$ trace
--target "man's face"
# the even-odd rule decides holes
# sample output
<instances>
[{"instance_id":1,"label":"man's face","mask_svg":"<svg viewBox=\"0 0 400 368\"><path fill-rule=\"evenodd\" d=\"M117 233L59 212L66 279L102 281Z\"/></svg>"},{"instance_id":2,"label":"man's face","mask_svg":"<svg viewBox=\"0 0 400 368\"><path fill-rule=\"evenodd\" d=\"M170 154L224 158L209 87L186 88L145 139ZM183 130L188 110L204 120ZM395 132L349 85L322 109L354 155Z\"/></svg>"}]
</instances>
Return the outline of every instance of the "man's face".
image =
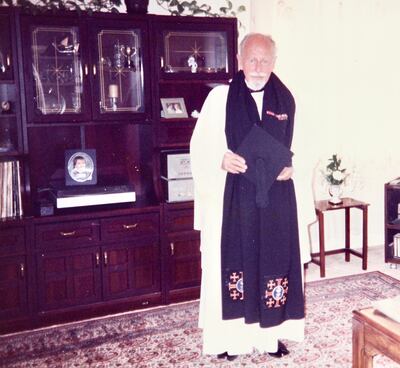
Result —
<instances>
[{"instance_id":1,"label":"man's face","mask_svg":"<svg viewBox=\"0 0 400 368\"><path fill-rule=\"evenodd\" d=\"M264 87L272 72L275 64L275 58L272 46L263 39L256 37L248 40L241 55L238 56L239 68L243 70L248 85L251 89L258 90Z\"/></svg>"}]
</instances>

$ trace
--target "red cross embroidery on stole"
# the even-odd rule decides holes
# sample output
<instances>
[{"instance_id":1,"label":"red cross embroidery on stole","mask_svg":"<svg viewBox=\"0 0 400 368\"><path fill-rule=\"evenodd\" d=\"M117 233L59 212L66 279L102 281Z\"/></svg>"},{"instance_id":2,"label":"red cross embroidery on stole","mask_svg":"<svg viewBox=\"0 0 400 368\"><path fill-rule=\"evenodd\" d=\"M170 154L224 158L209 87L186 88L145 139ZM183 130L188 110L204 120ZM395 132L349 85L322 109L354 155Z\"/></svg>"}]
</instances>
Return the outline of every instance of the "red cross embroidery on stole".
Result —
<instances>
[{"instance_id":1,"label":"red cross embroidery on stole","mask_svg":"<svg viewBox=\"0 0 400 368\"><path fill-rule=\"evenodd\" d=\"M278 308L285 304L287 299L288 287L288 277L283 278L269 279L266 283L266 287L265 292L264 301L267 308Z\"/></svg>"},{"instance_id":2,"label":"red cross embroidery on stole","mask_svg":"<svg viewBox=\"0 0 400 368\"><path fill-rule=\"evenodd\" d=\"M230 277L229 275L230 282L228 285L228 287L231 299L235 301L238 300L242 300L244 299L243 280L243 272L231 272Z\"/></svg>"}]
</instances>

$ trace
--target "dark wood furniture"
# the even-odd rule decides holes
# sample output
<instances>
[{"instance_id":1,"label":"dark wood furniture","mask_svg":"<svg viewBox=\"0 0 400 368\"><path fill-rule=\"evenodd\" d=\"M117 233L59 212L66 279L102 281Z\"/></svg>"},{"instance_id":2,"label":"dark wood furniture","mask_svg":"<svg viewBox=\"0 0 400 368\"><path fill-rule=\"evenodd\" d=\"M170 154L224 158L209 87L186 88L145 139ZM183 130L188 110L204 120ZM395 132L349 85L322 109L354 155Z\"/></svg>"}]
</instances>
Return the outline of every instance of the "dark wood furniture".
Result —
<instances>
[{"instance_id":1,"label":"dark wood furniture","mask_svg":"<svg viewBox=\"0 0 400 368\"><path fill-rule=\"evenodd\" d=\"M373 368L373 359L375 355L381 354L388 357L398 363L400 363L400 352L399 348L400 340L400 324L379 313L373 308L367 308L359 310L353 311L352 345L353 357L353 368Z\"/></svg>"},{"instance_id":2,"label":"dark wood furniture","mask_svg":"<svg viewBox=\"0 0 400 368\"><path fill-rule=\"evenodd\" d=\"M319 253L312 253L312 262L320 266L320 276L325 278L325 256L338 253L345 253L345 261L350 262L350 253L361 258L362 258L362 269L367 270L368 234L368 208L369 204L367 203L350 198L343 198L341 204L336 205L330 204L328 200L316 201L315 206L319 227ZM326 252L325 250L324 223L324 212L329 211L341 210L345 209L345 248ZM350 247L350 220L351 208L361 209L363 216L362 224L363 228L362 243L362 251L358 252ZM319 256L319 260L315 258Z\"/></svg>"},{"instance_id":3,"label":"dark wood furniture","mask_svg":"<svg viewBox=\"0 0 400 368\"><path fill-rule=\"evenodd\" d=\"M395 238L396 234L400 234L400 177L394 180L385 184L384 191L385 214L384 221L385 245L385 262L390 263L396 267L400 262L400 245L395 246Z\"/></svg>"},{"instance_id":4,"label":"dark wood furniture","mask_svg":"<svg viewBox=\"0 0 400 368\"><path fill-rule=\"evenodd\" d=\"M237 19L145 15L69 13L32 15L22 14L17 8L0 8L1 52L11 56L5 72L0 74L0 100L11 100L12 109L7 118L0 113L0 132L10 132L6 149L0 152L0 160L18 160L21 166L23 217L0 219L0 333L8 332L116 312L198 298L200 289L200 235L193 228L193 201L167 203L161 184L160 161L163 150L188 150L190 138L197 119L192 116L193 109L199 111L208 93L215 85L228 82L236 69ZM50 188L64 188L65 168L65 150L96 149L98 185L134 185L137 202L92 206L51 209ZM161 98L184 98L189 118L161 118ZM196 54L199 67L194 74L187 64L188 56ZM50 205L50 213L44 214L39 209Z\"/></svg>"}]
</instances>

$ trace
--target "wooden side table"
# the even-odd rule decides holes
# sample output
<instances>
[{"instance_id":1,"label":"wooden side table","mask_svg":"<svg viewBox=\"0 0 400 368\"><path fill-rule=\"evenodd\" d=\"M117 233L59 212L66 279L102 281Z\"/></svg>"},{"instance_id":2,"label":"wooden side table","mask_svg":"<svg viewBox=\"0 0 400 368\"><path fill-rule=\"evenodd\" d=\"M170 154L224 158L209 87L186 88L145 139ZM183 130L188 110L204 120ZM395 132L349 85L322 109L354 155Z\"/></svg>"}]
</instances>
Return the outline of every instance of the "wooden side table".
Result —
<instances>
[{"instance_id":1,"label":"wooden side table","mask_svg":"<svg viewBox=\"0 0 400 368\"><path fill-rule=\"evenodd\" d=\"M319 253L311 253L311 262L312 262L320 266L320 276L325 278L325 257L330 254L345 253L345 261L350 262L350 253L361 258L362 258L362 269L367 270L368 233L368 208L369 204L367 203L350 198L343 198L341 204L336 205L330 204L328 200L315 201L315 208L319 225ZM325 249L324 222L324 212L329 211L340 210L345 209L345 248L335 250L326 252ZM362 210L363 214L363 220L362 253L350 248L350 208L356 208Z\"/></svg>"},{"instance_id":2,"label":"wooden side table","mask_svg":"<svg viewBox=\"0 0 400 368\"><path fill-rule=\"evenodd\" d=\"M400 324L377 312L372 308L353 311L352 336L353 368L372 368L373 364L373 357L378 354L384 355L400 364Z\"/></svg>"}]
</instances>

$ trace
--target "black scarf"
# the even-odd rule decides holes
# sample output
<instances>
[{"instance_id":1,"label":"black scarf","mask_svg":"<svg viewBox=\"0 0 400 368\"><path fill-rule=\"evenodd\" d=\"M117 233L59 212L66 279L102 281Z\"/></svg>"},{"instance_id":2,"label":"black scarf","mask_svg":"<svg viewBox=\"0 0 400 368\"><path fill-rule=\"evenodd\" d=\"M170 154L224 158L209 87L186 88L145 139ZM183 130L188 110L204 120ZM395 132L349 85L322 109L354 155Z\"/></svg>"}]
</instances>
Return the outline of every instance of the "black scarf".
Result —
<instances>
[{"instance_id":1,"label":"black scarf","mask_svg":"<svg viewBox=\"0 0 400 368\"><path fill-rule=\"evenodd\" d=\"M264 206L256 206L256 185L243 175L228 173L225 186L221 248L222 302L224 319L244 318L246 323L259 323L261 327L276 326L289 319L300 319L304 317L304 303L302 286L296 203L293 181L274 181L268 191L268 204ZM261 123L255 101L245 83L243 72L239 72L231 82L229 90L226 111L226 126L225 130L229 149L235 152L254 125L258 124L277 140L289 148L291 144L295 106L294 100L290 92L275 74L271 75L265 87Z\"/></svg>"}]
</instances>

